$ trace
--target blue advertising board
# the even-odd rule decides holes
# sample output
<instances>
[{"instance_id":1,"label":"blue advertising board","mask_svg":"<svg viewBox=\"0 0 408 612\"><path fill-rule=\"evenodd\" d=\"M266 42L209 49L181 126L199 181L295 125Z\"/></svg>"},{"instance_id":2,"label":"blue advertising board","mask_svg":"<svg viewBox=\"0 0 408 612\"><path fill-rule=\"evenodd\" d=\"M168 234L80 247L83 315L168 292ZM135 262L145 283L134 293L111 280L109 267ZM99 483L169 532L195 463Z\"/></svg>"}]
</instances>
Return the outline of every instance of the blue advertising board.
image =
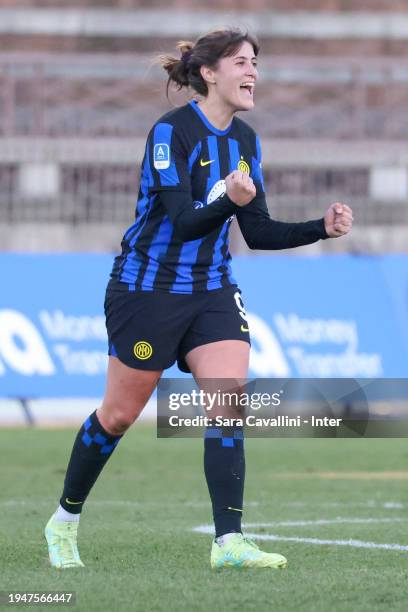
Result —
<instances>
[{"instance_id":1,"label":"blue advertising board","mask_svg":"<svg viewBox=\"0 0 408 612\"><path fill-rule=\"evenodd\" d=\"M321 257L275 256L236 257L232 270L242 290L251 333L252 345L250 367L250 377L353 378L408 378L408 256L368 256L334 255ZM107 342L103 310L104 293L112 263L112 255L80 254L42 255L20 254L1 254L0 259L2 286L0 297L0 397L98 397L104 394ZM172 377L183 376L174 365L165 374Z\"/></svg>"}]
</instances>

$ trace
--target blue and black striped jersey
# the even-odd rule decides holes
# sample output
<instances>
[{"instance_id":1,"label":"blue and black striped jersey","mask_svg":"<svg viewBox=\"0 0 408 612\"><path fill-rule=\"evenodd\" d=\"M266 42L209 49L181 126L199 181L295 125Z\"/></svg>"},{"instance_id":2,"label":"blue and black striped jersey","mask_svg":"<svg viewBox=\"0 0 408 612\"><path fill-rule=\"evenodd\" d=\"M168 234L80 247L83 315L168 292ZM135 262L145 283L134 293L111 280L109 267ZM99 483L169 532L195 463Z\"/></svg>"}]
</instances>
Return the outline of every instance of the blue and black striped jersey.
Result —
<instances>
[{"instance_id":1,"label":"blue and black striped jersey","mask_svg":"<svg viewBox=\"0 0 408 612\"><path fill-rule=\"evenodd\" d=\"M122 252L115 260L111 276L118 281L127 285L129 290L162 291L186 294L216 289L236 284L231 274L228 234L232 217L236 214L243 235L250 247L264 249L286 248L307 244L326 237L323 220L300 223L283 223L271 220L266 207L261 165L261 150L259 138L249 125L235 116L227 129L219 130L211 125L196 103L193 101L164 115L153 127L148 136L142 167L135 222L126 232L122 241ZM225 192L225 177L236 169L247 172L255 183L257 194L251 203L241 208L231 202Z\"/></svg>"}]
</instances>

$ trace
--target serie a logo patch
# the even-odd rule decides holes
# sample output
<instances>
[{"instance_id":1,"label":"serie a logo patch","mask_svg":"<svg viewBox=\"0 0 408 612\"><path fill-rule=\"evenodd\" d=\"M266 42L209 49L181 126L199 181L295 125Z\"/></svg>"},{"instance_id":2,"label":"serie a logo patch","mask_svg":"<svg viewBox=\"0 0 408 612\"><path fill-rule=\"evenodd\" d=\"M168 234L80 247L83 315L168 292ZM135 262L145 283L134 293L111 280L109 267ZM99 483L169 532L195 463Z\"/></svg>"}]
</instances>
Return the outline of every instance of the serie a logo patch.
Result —
<instances>
[{"instance_id":1,"label":"serie a logo patch","mask_svg":"<svg viewBox=\"0 0 408 612\"><path fill-rule=\"evenodd\" d=\"M168 144L164 143L159 143L154 146L153 159L154 167L159 170L164 170L169 168L170 164L170 152Z\"/></svg>"}]
</instances>

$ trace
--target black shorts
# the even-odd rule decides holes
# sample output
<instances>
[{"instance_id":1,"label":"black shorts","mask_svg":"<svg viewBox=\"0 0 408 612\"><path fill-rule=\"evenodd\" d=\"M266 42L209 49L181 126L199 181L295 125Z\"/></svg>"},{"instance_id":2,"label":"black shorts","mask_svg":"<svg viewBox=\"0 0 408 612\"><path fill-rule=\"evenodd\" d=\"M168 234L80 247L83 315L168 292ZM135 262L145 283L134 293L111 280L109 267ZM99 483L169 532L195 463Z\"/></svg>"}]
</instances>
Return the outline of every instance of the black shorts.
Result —
<instances>
[{"instance_id":1,"label":"black shorts","mask_svg":"<svg viewBox=\"0 0 408 612\"><path fill-rule=\"evenodd\" d=\"M111 280L107 287L105 303L106 324L109 343L109 355L118 357L120 361L132 368L147 370L161 370L169 368L177 361L181 371L190 372L184 357L192 350L199 346L218 341L231 339L242 340L250 343L249 331L240 291L236 285L206 292L199 292L187 295L161 292L129 291L126 284Z\"/></svg>"}]
</instances>

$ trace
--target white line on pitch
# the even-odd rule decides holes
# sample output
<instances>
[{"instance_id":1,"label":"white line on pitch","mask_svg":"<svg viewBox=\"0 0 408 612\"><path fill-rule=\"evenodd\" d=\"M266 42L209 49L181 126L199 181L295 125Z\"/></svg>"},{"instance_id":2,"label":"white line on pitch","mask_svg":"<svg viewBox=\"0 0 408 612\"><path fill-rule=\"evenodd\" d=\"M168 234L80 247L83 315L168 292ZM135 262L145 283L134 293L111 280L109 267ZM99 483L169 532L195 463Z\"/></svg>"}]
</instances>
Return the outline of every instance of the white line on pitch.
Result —
<instances>
[{"instance_id":1,"label":"white line on pitch","mask_svg":"<svg viewBox=\"0 0 408 612\"><path fill-rule=\"evenodd\" d=\"M301 520L270 522L260 523L245 523L244 528L255 527L255 528L264 527L287 526L305 526L326 525L330 525L348 523L352 524L355 523L387 523L391 522L404 521L408 520L406 517L398 518L347 518L337 517L334 519L302 520Z\"/></svg>"},{"instance_id":2,"label":"white line on pitch","mask_svg":"<svg viewBox=\"0 0 408 612\"><path fill-rule=\"evenodd\" d=\"M303 543L321 545L352 546L351 547L374 549L380 549L400 551L408 551L408 545L392 544L385 544L349 539L351 540L325 540L314 538L286 537L273 535L250 533L246 533L248 537L264 540L268 540L285 541Z\"/></svg>"},{"instance_id":3,"label":"white line on pitch","mask_svg":"<svg viewBox=\"0 0 408 612\"><path fill-rule=\"evenodd\" d=\"M364 502L326 502L322 503L302 502L298 501L294 502L289 502L279 505L285 505L289 507L302 507L325 508L352 508L356 507L373 509L377 508L386 509L404 509L406 505L400 502L387 502L379 503L373 500L368 500ZM261 504L265 506L269 504L265 503Z\"/></svg>"},{"instance_id":4,"label":"white line on pitch","mask_svg":"<svg viewBox=\"0 0 408 612\"><path fill-rule=\"evenodd\" d=\"M271 527L294 526L307 526L332 525L350 523L362 524L371 523L392 523L402 521L407 521L408 517L378 518L349 518L337 517L333 519L301 520L285 521L263 522L249 523L243 523L243 528L258 528ZM193 531L208 533L212 530L212 527L208 525L201 525L193 529Z\"/></svg>"},{"instance_id":5,"label":"white line on pitch","mask_svg":"<svg viewBox=\"0 0 408 612\"><path fill-rule=\"evenodd\" d=\"M305 537L283 536L246 532L245 535L251 538L260 540L279 541L293 542L320 545L349 546L358 548L377 549L400 551L408 551L408 545L393 544L387 543L386 544L356 540L352 539L346 540L334 540ZM214 529L212 525L203 525L192 529L196 532L214 535ZM263 524L251 524L253 527L260 526ZM381 522L379 518L377 521L375 519L371 522Z\"/></svg>"}]
</instances>

